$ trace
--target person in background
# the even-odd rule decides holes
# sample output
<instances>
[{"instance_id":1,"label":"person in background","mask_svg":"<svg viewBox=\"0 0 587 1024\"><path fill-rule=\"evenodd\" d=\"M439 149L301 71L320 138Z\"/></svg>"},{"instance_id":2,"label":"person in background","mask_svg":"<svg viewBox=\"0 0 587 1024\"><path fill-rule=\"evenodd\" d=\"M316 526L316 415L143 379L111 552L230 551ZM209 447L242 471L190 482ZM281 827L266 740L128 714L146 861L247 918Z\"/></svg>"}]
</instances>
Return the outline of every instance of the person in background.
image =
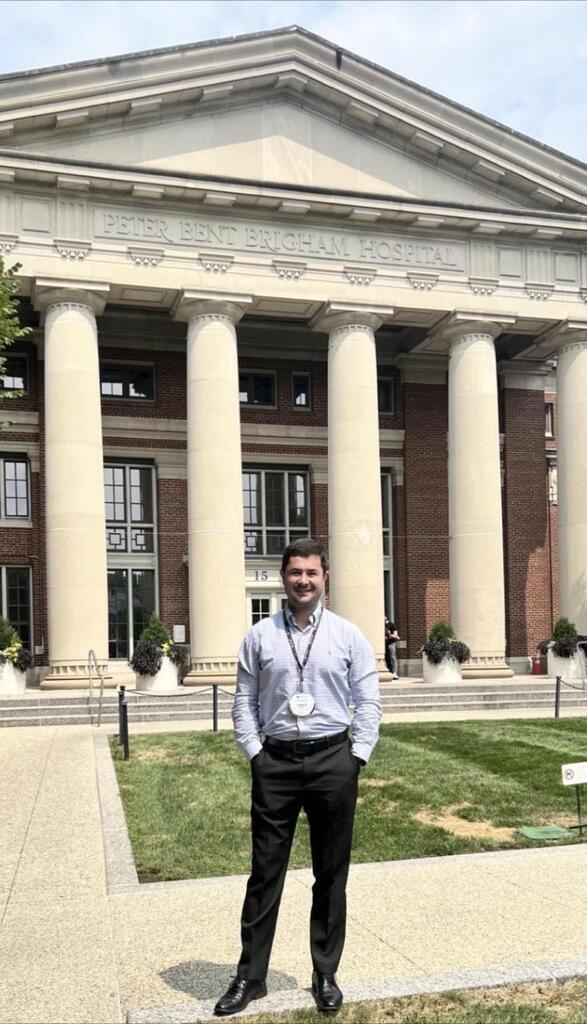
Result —
<instances>
[{"instance_id":1,"label":"person in background","mask_svg":"<svg viewBox=\"0 0 587 1024\"><path fill-rule=\"evenodd\" d=\"M400 639L396 624L385 617L385 657L386 665L393 679L398 679L396 647L396 643Z\"/></svg>"}]
</instances>

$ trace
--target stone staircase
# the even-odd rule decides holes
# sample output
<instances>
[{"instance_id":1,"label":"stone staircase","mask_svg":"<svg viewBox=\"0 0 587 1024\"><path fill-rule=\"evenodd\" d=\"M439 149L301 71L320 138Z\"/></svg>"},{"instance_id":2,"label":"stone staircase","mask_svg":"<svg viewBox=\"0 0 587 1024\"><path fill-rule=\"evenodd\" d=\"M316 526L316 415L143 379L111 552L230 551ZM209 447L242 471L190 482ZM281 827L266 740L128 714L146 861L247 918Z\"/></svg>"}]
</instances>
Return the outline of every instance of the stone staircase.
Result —
<instances>
[{"instance_id":1,"label":"stone staircase","mask_svg":"<svg viewBox=\"0 0 587 1024\"><path fill-rule=\"evenodd\" d=\"M479 714L506 710L526 712L530 717L533 711L554 711L554 679L524 676L508 680L473 680L454 686L438 686L411 681L390 682L382 686L381 694L384 719L391 721L397 716L445 714L453 712ZM91 702L87 694L53 694L49 691L28 691L26 696L0 699L0 727L97 724L98 704L96 695ZM211 689L186 689L177 695L155 696L127 690L129 723L196 721L211 729L213 724L213 703ZM587 707L587 690L573 689L563 686L561 693L561 709ZM110 691L103 697L102 724L112 725L118 722L118 695ZM230 720L233 693L218 689L218 720L225 727Z\"/></svg>"}]
</instances>

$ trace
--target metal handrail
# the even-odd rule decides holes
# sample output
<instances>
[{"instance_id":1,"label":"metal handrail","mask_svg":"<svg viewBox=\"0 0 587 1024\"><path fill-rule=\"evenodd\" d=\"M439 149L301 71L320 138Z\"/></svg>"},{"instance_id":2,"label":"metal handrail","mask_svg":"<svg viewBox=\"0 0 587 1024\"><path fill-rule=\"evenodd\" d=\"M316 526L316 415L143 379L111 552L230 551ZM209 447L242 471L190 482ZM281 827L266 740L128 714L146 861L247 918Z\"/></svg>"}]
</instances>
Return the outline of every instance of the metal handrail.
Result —
<instances>
[{"instance_id":1,"label":"metal handrail","mask_svg":"<svg viewBox=\"0 0 587 1024\"><path fill-rule=\"evenodd\" d=\"M99 665L94 651L90 650L88 654L88 669L90 694L89 699L90 721L91 724L92 710L93 688L92 661L97 675L100 681L100 690L98 706L98 714L97 727L101 726L102 709L104 689L104 678L103 673Z\"/></svg>"}]
</instances>

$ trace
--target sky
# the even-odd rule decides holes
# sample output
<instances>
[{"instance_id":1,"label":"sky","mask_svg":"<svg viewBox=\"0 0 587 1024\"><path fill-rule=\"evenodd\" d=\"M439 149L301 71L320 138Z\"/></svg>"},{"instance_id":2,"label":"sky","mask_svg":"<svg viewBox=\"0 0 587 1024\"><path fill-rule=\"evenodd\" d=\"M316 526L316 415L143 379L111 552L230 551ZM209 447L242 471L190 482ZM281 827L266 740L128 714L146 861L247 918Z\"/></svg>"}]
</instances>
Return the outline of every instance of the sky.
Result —
<instances>
[{"instance_id":1,"label":"sky","mask_svg":"<svg viewBox=\"0 0 587 1024\"><path fill-rule=\"evenodd\" d=\"M1 0L0 75L16 71L187 43L297 24L353 52L587 163L587 0L375 0L139 0Z\"/></svg>"}]
</instances>

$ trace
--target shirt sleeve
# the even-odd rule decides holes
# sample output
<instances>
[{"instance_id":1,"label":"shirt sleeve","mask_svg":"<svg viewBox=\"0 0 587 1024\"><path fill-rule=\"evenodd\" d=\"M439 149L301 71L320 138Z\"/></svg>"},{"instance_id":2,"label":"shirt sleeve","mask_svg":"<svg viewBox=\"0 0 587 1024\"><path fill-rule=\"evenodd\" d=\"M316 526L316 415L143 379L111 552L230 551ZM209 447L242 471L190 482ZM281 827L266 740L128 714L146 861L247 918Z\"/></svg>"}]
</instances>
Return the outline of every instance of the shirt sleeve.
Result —
<instances>
[{"instance_id":1,"label":"shirt sleeve","mask_svg":"<svg viewBox=\"0 0 587 1024\"><path fill-rule=\"evenodd\" d=\"M363 761L368 762L378 739L381 710L379 691L379 678L372 648L361 632L357 629L352 636L351 662L349 679L352 701L355 707L352 723L352 753Z\"/></svg>"},{"instance_id":2,"label":"shirt sleeve","mask_svg":"<svg viewBox=\"0 0 587 1024\"><path fill-rule=\"evenodd\" d=\"M250 760L262 749L258 712L259 670L257 639L254 628L247 633L239 652L238 661L236 691L232 714L236 743Z\"/></svg>"}]
</instances>

